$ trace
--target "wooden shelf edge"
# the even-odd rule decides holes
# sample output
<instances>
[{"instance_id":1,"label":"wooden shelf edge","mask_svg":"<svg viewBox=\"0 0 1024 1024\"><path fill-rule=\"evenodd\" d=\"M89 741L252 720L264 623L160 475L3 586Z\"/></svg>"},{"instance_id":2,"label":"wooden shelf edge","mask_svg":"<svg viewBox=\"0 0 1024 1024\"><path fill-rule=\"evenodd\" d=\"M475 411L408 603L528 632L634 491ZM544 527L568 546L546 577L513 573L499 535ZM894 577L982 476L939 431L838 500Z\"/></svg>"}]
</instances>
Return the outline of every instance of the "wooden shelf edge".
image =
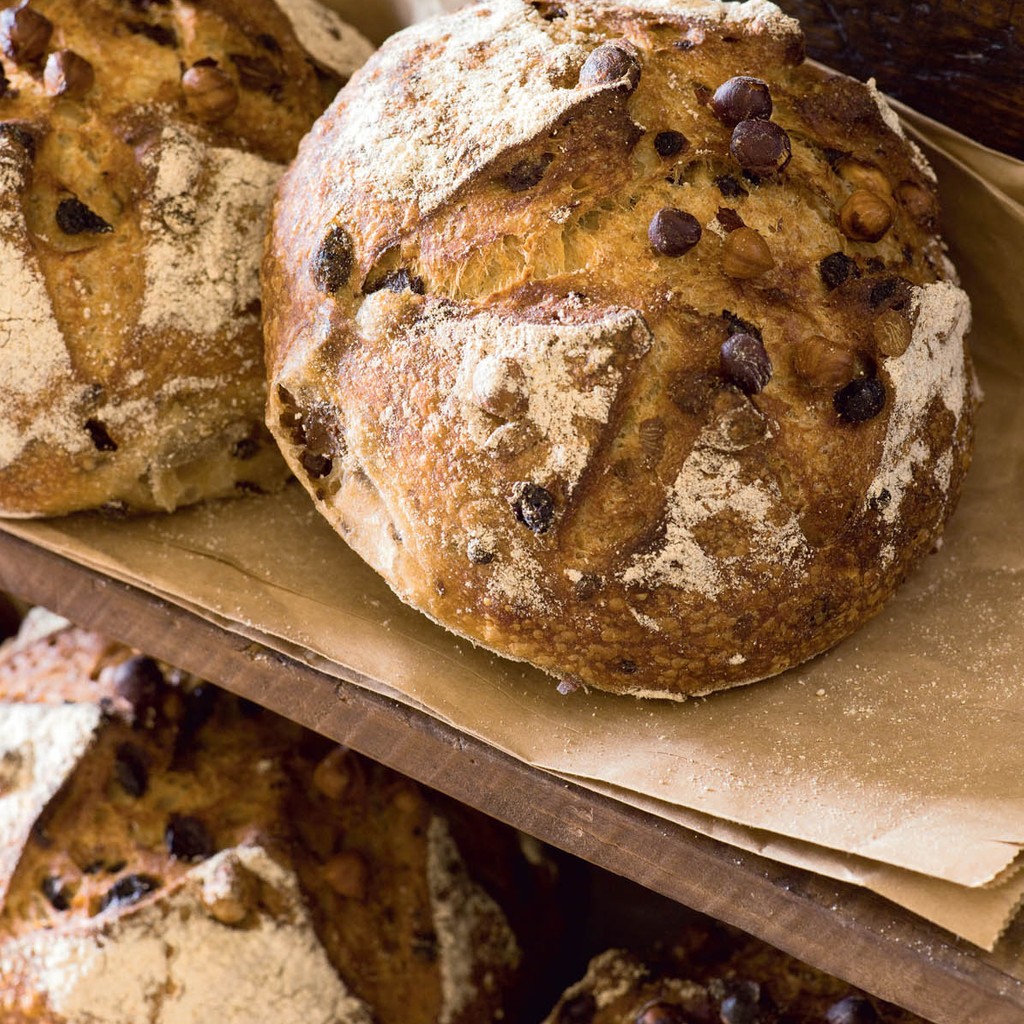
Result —
<instances>
[{"instance_id":1,"label":"wooden shelf edge","mask_svg":"<svg viewBox=\"0 0 1024 1024\"><path fill-rule=\"evenodd\" d=\"M749 854L578 787L522 763L426 715L360 686L358 678L340 681L214 625L162 599L103 576L0 530L0 588L26 601L41 604L83 626L115 638L257 702L529 834L690 907L734 925L814 965L940 1024L1018 1024L1024 1017L1024 982L993 957L869 892Z\"/></svg>"}]
</instances>

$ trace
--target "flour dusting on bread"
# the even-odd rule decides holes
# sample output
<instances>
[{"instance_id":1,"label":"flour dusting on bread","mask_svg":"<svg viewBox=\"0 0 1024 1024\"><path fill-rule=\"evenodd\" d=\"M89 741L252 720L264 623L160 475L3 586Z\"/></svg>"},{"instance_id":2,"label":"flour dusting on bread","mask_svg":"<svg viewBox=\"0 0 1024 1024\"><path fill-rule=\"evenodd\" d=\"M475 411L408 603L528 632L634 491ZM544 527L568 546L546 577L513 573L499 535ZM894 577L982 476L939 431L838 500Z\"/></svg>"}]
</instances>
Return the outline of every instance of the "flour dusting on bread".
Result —
<instances>
[{"instance_id":1,"label":"flour dusting on bread","mask_svg":"<svg viewBox=\"0 0 1024 1024\"><path fill-rule=\"evenodd\" d=\"M184 329L208 340L233 338L246 326L258 323L258 267L264 228L263 216L283 168L256 155L235 148L210 148L191 131L183 126L167 126L157 144L145 151L141 164L154 178L151 207L144 209L142 227L151 236L146 251L146 290L138 324L145 329Z\"/></svg>"},{"instance_id":2,"label":"flour dusting on bread","mask_svg":"<svg viewBox=\"0 0 1024 1024\"><path fill-rule=\"evenodd\" d=\"M637 556L621 575L624 582L642 589L662 585L673 586L683 592L694 591L713 601L726 589L737 589L757 584L758 573L767 579L773 573L784 573L796 581L810 552L796 516L785 505L777 486L772 481L744 479L743 467L735 458L720 450L714 430L698 439L668 494L664 539L653 552ZM744 537L743 555L711 555L695 536L695 528L724 515ZM752 562L761 568L752 574L747 566Z\"/></svg>"},{"instance_id":3,"label":"flour dusting on bread","mask_svg":"<svg viewBox=\"0 0 1024 1024\"><path fill-rule=\"evenodd\" d=\"M493 968L514 969L522 958L516 940L499 905L468 877L466 866L445 820L433 815L427 829L428 854L427 878L437 931L442 992L442 1006L438 1024L452 1024L462 1016L481 990L495 983L494 973L481 973L471 951L484 945L494 951Z\"/></svg>"},{"instance_id":4,"label":"flour dusting on bread","mask_svg":"<svg viewBox=\"0 0 1024 1024\"><path fill-rule=\"evenodd\" d=\"M927 414L932 403L939 402L945 411L958 420L970 398L969 383L963 376L962 353L963 339L971 324L971 308L965 294L951 282L936 282L916 290L911 304L916 320L911 342L906 352L899 359L887 361L885 368L893 388L893 403L877 475L867 500L879 508L886 522L896 522L906 493L913 485L915 472L927 472L928 465L933 465L933 476L941 489L949 485L950 461L932 450L919 433L917 425Z\"/></svg>"},{"instance_id":5,"label":"flour dusting on bread","mask_svg":"<svg viewBox=\"0 0 1024 1024\"><path fill-rule=\"evenodd\" d=\"M387 75L400 74L409 51L432 54L415 80L408 83L401 104L385 90L372 91L350 108L343 134L330 140L329 146L347 155L338 170L343 177L350 162L373 181L384 201L413 202L420 216L427 216L501 153L531 140L580 103L580 94L549 80L542 69L581 63L585 53L577 43L558 44L548 36L537 13L526 3L499 2L472 7L451 17L452 30L439 39L436 20L406 28L381 50L377 69ZM472 82L449 71L472 61L477 67Z\"/></svg>"},{"instance_id":6,"label":"flour dusting on bread","mask_svg":"<svg viewBox=\"0 0 1024 1024\"><path fill-rule=\"evenodd\" d=\"M373 52L373 45L355 29L346 23L320 0L277 0L278 5L288 17L299 41L313 60L320 66L345 80L351 77Z\"/></svg>"},{"instance_id":7,"label":"flour dusting on bread","mask_svg":"<svg viewBox=\"0 0 1024 1024\"><path fill-rule=\"evenodd\" d=\"M280 1024L371 1024L371 1012L345 988L317 940L293 872L282 867L258 846L222 851L190 871L178 886L123 916L106 918L102 915L75 930L50 932L19 939L0 948L0 973L23 975L22 984L45 996L51 1011L68 1020L88 1020L94 1024L169 1024L208 1019L237 1024L269 1018ZM273 892L278 910L259 914L250 926L239 928L223 925L208 914L201 897L204 881L226 865L248 871Z\"/></svg>"},{"instance_id":8,"label":"flour dusting on bread","mask_svg":"<svg viewBox=\"0 0 1024 1024\"><path fill-rule=\"evenodd\" d=\"M24 846L45 807L59 790L78 763L94 737L101 718L99 707L84 705L0 705L0 908Z\"/></svg>"},{"instance_id":9,"label":"flour dusting on bread","mask_svg":"<svg viewBox=\"0 0 1024 1024\"><path fill-rule=\"evenodd\" d=\"M21 195L29 182L29 157L22 144L13 134L0 131L0 275L4 284L0 288L0 378L11 402L21 404L63 385L70 375L71 365L67 348L52 308L51 300L34 254L22 207ZM65 442L70 431L60 409L52 415L45 413L29 421L27 417L0 417L0 467L14 460L32 438L38 436L50 443Z\"/></svg>"},{"instance_id":10,"label":"flour dusting on bread","mask_svg":"<svg viewBox=\"0 0 1024 1024\"><path fill-rule=\"evenodd\" d=\"M534 427L538 438L535 448L537 482L559 481L570 496L586 467L623 382L622 364L628 367L645 354L650 341L641 319L634 310L610 310L590 323L524 323L483 314L468 320L446 317L439 311L441 322L424 321L424 330L433 330L451 346L451 358L459 363L450 400L442 405L442 415L465 420L465 428L481 450L499 453L504 433L499 421L480 404L480 365L492 361L515 369L518 379L516 386L523 400L522 420ZM631 338L635 329L640 340Z\"/></svg>"}]
</instances>

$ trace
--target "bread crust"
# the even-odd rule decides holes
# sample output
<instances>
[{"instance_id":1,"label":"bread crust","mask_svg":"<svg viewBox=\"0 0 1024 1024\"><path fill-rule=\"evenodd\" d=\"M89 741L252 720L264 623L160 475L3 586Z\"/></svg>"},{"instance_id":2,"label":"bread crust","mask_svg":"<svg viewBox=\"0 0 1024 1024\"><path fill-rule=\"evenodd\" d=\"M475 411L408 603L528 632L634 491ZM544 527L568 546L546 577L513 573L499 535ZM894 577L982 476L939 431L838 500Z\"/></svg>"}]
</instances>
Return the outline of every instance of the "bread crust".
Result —
<instances>
[{"instance_id":1,"label":"bread crust","mask_svg":"<svg viewBox=\"0 0 1024 1024\"><path fill-rule=\"evenodd\" d=\"M277 194L263 267L270 428L322 513L399 596L448 628L506 656L531 662L566 682L643 696L681 698L772 676L832 646L876 612L941 534L970 459L974 389L963 338L971 313L936 231L938 206L932 172L874 88L803 65L800 28L771 5L494 1L399 33L357 75L311 132ZM772 132L786 135L783 170L757 168L715 108L713 93L733 76L753 76L769 84ZM738 334L768 358L767 381L746 381L722 350ZM655 223L665 210L684 214L676 235ZM608 46L622 74L601 78ZM679 240L695 223L700 241Z\"/></svg>"},{"instance_id":2,"label":"bread crust","mask_svg":"<svg viewBox=\"0 0 1024 1024\"><path fill-rule=\"evenodd\" d=\"M717 938L712 932L701 960L691 960L676 947L672 955L653 967L640 960L635 953L619 949L606 950L591 959L585 977L568 989L542 1024L559 1024L565 1020L582 1019L592 1024L617 1024L621 1021L675 1020L713 1021L735 1019L852 1020L865 1019L881 1024L924 1024L923 1019L892 1004L873 999L849 985L760 942L727 933ZM695 927L693 939L700 938Z\"/></svg>"},{"instance_id":3,"label":"bread crust","mask_svg":"<svg viewBox=\"0 0 1024 1024\"><path fill-rule=\"evenodd\" d=\"M259 314L258 265L266 209L280 173L324 104L320 81L286 14L271 0L135 3L124 0L32 0L26 7L0 2L0 64L0 274L6 282L0 300L0 374L6 391L0 412L0 515L50 515L103 506L117 512L174 508L200 499L280 486L289 475L262 423L265 394ZM48 40L40 52L27 41L28 24ZM352 31L352 53L365 57L370 47ZM333 81L354 68L332 71ZM299 9L312 0L289 0Z\"/></svg>"}]
</instances>

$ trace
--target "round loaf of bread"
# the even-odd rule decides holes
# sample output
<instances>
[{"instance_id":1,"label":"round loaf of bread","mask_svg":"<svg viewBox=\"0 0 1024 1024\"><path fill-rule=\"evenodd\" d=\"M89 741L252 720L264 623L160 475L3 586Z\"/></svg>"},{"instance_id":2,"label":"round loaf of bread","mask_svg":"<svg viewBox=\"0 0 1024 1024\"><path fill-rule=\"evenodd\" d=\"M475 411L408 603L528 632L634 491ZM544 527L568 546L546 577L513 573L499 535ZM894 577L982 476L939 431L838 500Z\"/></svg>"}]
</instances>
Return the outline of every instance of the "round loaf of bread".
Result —
<instances>
[{"instance_id":1,"label":"round loaf of bread","mask_svg":"<svg viewBox=\"0 0 1024 1024\"><path fill-rule=\"evenodd\" d=\"M829 648L875 612L942 533L970 459L974 389L964 342L970 311L939 237L934 174L875 89L804 64L800 27L769 3L488 0L394 36L356 76L316 125L278 191L263 271L271 429L323 514L399 596L458 634L565 680L634 695L678 698L768 677Z\"/></svg>"},{"instance_id":2,"label":"round loaf of bread","mask_svg":"<svg viewBox=\"0 0 1024 1024\"><path fill-rule=\"evenodd\" d=\"M542 1024L737 1024L751 1022L801 1021L818 1024L925 1024L923 1019L894 1005L877 1001L839 980L760 943L738 941L734 955L707 964L668 963L651 967L626 950L607 950L591 960L585 977L569 988Z\"/></svg>"},{"instance_id":3,"label":"round loaf of bread","mask_svg":"<svg viewBox=\"0 0 1024 1024\"><path fill-rule=\"evenodd\" d=\"M169 509L204 498L280 486L288 474L262 424L265 395L259 310L258 266L267 205L284 166L326 102L324 86L345 80L372 50L367 42L312 0L220 0L24 0L0 3L0 380L0 515L43 515L105 506L113 511Z\"/></svg>"},{"instance_id":4,"label":"round loaf of bread","mask_svg":"<svg viewBox=\"0 0 1024 1024\"><path fill-rule=\"evenodd\" d=\"M239 1024L474 1024L504 1018L518 1003L520 949L502 905L524 915L538 912L530 872L514 833L465 808L454 811L415 783L262 710L188 678L168 679L156 662L81 630L59 627L56 633L6 644L0 656L0 1015L5 1024L162 1024L204 1020Z\"/></svg>"}]
</instances>

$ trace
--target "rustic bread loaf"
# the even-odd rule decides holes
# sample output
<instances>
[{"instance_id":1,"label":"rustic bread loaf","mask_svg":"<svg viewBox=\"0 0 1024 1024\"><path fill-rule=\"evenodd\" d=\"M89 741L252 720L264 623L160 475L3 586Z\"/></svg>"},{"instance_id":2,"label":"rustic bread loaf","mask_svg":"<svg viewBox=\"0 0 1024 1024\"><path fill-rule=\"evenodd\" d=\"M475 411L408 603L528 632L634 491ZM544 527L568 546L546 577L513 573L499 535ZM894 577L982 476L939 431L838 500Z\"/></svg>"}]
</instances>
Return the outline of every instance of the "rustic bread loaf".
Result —
<instances>
[{"instance_id":1,"label":"rustic bread loaf","mask_svg":"<svg viewBox=\"0 0 1024 1024\"><path fill-rule=\"evenodd\" d=\"M682 964L679 971L652 969L628 951L610 950L592 959L585 977L567 990L543 1024L798 1024L924 1024L922 1019L893 1005L876 1000L845 983L760 944L752 943L749 950L742 947L733 957L709 974L707 970L690 974Z\"/></svg>"},{"instance_id":2,"label":"rustic bread loaf","mask_svg":"<svg viewBox=\"0 0 1024 1024\"><path fill-rule=\"evenodd\" d=\"M7 1024L169 1024L182 1020L297 1024L477 1024L503 1015L521 954L496 896L515 891L509 878L521 867L514 835L475 814L472 827L484 853L490 893L475 880L456 840L460 824L416 784L204 684L166 678L156 663L80 630L65 628L48 636L12 642L0 654L0 1018Z\"/></svg>"},{"instance_id":3,"label":"rustic bread loaf","mask_svg":"<svg viewBox=\"0 0 1024 1024\"><path fill-rule=\"evenodd\" d=\"M969 462L974 394L963 341L970 310L936 232L937 204L933 174L874 88L804 65L800 28L769 3L488 0L392 37L319 120L278 191L263 272L271 431L323 514L400 597L475 642L576 683L637 695L679 698L770 676L829 647L875 613L941 534Z\"/></svg>"},{"instance_id":4,"label":"rustic bread loaf","mask_svg":"<svg viewBox=\"0 0 1024 1024\"><path fill-rule=\"evenodd\" d=\"M284 166L325 103L320 80L343 82L372 50L363 38L310 0L219 0L203 4L174 0L30 0L0 3L0 376L5 386L0 412L0 515L56 514L104 505L113 510L169 509L208 497L279 486L289 475L262 425L265 396L259 311L258 266L266 206Z\"/></svg>"}]
</instances>

